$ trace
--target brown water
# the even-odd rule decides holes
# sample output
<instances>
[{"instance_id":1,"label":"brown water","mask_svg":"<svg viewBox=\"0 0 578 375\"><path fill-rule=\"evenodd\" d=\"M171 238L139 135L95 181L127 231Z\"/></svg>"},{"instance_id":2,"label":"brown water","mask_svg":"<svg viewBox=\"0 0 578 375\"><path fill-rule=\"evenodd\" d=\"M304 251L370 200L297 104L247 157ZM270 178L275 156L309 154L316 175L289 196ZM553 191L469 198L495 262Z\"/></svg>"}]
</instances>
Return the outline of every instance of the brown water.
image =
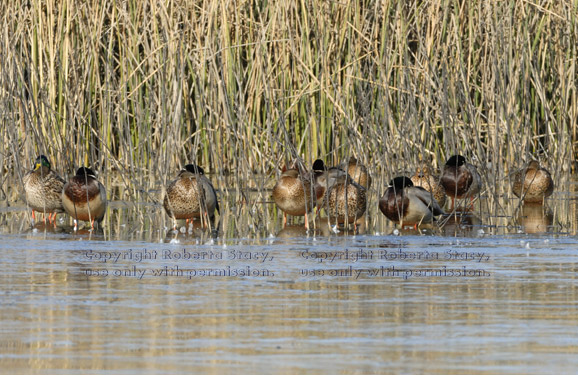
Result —
<instances>
[{"instance_id":1,"label":"brown water","mask_svg":"<svg viewBox=\"0 0 578 375\"><path fill-rule=\"evenodd\" d=\"M392 233L394 227L372 209L361 234L335 233L323 222L317 224L318 230L307 235L301 223L281 230L279 217L271 206L256 212L250 205L234 214L223 215L218 238L196 226L190 233L173 232L159 206L112 202L103 231L73 231L66 220L54 228L40 224L31 229L25 207L7 207L0 212L0 365L2 373L85 374L159 374L173 371L222 374L250 371L256 373L293 374L327 373L340 374L383 373L416 374L520 374L573 373L578 366L578 285L577 278L578 246L574 189L569 193L557 193L545 209L510 207L496 215L487 201L459 221L452 219L442 228L430 228L423 232L404 231ZM223 212L234 212L232 203L225 203Z\"/></svg>"}]
</instances>

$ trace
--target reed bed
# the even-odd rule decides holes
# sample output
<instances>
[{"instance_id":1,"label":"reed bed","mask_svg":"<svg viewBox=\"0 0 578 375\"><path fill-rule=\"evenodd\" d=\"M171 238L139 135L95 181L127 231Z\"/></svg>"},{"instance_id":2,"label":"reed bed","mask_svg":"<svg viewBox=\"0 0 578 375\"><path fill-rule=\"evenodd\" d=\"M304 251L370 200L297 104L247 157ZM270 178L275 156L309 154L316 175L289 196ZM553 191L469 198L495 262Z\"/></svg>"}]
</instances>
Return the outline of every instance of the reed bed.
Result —
<instances>
[{"instance_id":1,"label":"reed bed","mask_svg":"<svg viewBox=\"0 0 578 375\"><path fill-rule=\"evenodd\" d=\"M84 163L96 168L105 184L122 186L109 198L137 202L159 202L161 189L187 163L196 162L212 174L212 178L233 217L249 213L256 225L271 218L267 210L256 210L256 205L269 200L269 190L282 165L298 157L309 165L318 157L333 165L355 156L376 176L372 205L392 176L411 172L422 159L439 168L454 153L462 153L480 169L488 196L499 197L508 192L510 172L532 157L540 159L556 176L570 171L578 153L578 100L577 95L578 1L518 1L513 2L440 0L312 2L126 0L122 1L6 0L0 3L0 122L2 197L8 203L21 197L21 177L38 154L46 154L60 174L70 175Z\"/></svg>"}]
</instances>

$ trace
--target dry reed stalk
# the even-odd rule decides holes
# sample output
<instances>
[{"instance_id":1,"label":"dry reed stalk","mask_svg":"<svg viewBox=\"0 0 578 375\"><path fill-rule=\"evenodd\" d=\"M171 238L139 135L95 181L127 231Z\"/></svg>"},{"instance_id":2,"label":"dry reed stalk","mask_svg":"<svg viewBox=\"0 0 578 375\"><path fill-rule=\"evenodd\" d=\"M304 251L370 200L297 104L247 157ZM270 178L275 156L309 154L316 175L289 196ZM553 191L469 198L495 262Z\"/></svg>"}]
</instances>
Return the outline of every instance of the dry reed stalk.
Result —
<instances>
[{"instance_id":1,"label":"dry reed stalk","mask_svg":"<svg viewBox=\"0 0 578 375\"><path fill-rule=\"evenodd\" d=\"M17 0L1 2L2 26L0 30L0 140L6 145L0 155L2 190L9 200L17 199L18 193L8 193L8 180L18 180L37 154L47 154L59 172L66 175L82 164L94 165L104 177L117 170L122 178L106 182L124 187L112 199L159 202L159 191L185 163L195 162L213 174L222 199L238 215L250 210L256 225L272 217L255 202L266 201L281 160L300 157L308 164L319 157L334 165L355 154L376 176L375 194L380 195L391 177L412 172L420 159L427 158L439 169L453 153L462 153L479 165L487 194L497 198L508 194L508 184L502 183L524 158L537 157L545 161L556 175L568 171L578 152L578 109L577 88L578 4L561 1L501 3L478 0L469 3L450 0L391 2L273 2L261 7L245 2L124 1L32 1L24 6ZM502 210L496 200L490 210Z\"/></svg>"}]
</instances>

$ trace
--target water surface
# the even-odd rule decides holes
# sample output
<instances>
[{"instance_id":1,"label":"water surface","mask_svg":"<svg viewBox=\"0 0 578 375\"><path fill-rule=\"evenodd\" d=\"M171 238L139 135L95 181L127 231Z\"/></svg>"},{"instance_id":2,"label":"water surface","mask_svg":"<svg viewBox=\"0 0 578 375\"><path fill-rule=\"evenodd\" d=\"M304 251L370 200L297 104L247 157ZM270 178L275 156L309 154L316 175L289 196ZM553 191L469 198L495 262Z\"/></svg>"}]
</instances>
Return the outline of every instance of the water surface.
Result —
<instances>
[{"instance_id":1,"label":"water surface","mask_svg":"<svg viewBox=\"0 0 578 375\"><path fill-rule=\"evenodd\" d=\"M0 363L6 373L81 374L158 374L173 371L222 374L244 372L286 374L332 373L339 374L382 373L417 374L518 374L573 373L578 366L577 249L575 195L559 194L544 208L513 207L512 211L496 212L488 202L462 218L448 218L445 227L399 231L372 210L360 234L333 231L323 220L315 224L317 231L306 233L302 221L281 229L279 216L269 204L262 212L248 206L223 217L217 237L199 226L174 231L158 205L112 202L103 231L73 230L65 218L55 227L38 223L32 228L25 207L7 207L0 212L0 263Z\"/></svg>"}]
</instances>

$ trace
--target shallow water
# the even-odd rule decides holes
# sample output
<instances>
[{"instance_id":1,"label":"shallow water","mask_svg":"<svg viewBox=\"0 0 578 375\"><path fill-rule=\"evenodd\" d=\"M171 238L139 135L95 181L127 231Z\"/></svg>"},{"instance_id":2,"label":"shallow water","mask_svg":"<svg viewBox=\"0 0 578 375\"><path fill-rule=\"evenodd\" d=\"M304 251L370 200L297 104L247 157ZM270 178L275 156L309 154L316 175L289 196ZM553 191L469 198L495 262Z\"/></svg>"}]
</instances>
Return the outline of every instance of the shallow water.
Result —
<instances>
[{"instance_id":1,"label":"shallow water","mask_svg":"<svg viewBox=\"0 0 578 375\"><path fill-rule=\"evenodd\" d=\"M577 249L575 196L573 192L555 195L546 208L517 207L503 214L490 210L486 201L460 220L448 218L445 227L391 234L395 228L372 210L360 234L335 233L323 222L316 223L316 231L307 233L301 223L281 229L278 214L272 209L239 208L239 215L223 215L217 237L197 225L189 232L173 232L159 205L112 202L103 231L73 230L65 219L55 228L39 223L32 228L24 206L9 207L0 211L1 260L0 287L0 362L5 373L102 374L163 373L193 369L198 373L226 374L249 370L258 373L293 374L320 373L355 374L365 373L436 374L518 374L573 373L578 365Z\"/></svg>"}]
</instances>

